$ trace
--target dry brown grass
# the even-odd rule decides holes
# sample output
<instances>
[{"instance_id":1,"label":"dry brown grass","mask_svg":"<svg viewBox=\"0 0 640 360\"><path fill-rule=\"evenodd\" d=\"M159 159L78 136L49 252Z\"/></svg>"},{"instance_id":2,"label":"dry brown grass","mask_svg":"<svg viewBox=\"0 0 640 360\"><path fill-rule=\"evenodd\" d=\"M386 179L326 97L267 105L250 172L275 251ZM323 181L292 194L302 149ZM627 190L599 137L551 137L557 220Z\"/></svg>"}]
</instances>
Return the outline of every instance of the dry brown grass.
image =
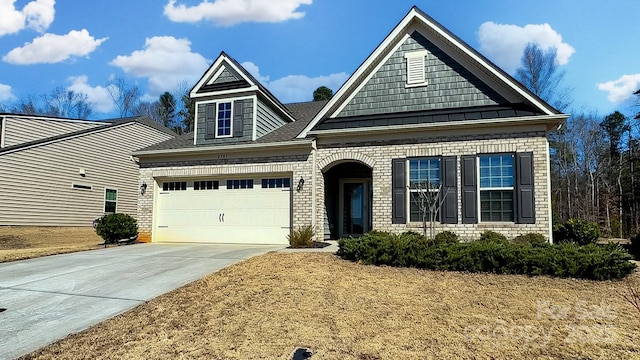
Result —
<instances>
[{"instance_id":1,"label":"dry brown grass","mask_svg":"<svg viewBox=\"0 0 640 360\"><path fill-rule=\"evenodd\" d=\"M639 314L619 296L626 288L626 282L605 282L537 277L440 272L384 267L365 266L341 260L332 254L272 253L232 266L149 302L117 317L30 354L27 358L50 359L176 359L197 358L220 359L287 359L298 345L314 350L313 359L514 359L547 359L568 358L591 359L626 359L640 356L640 346L637 335L640 325ZM638 287L640 279L635 273L631 281Z\"/></svg>"},{"instance_id":2,"label":"dry brown grass","mask_svg":"<svg viewBox=\"0 0 640 360\"><path fill-rule=\"evenodd\" d=\"M0 262L12 261L57 254L86 250L98 248L102 240L91 227L30 227L8 226L0 226Z\"/></svg>"}]
</instances>

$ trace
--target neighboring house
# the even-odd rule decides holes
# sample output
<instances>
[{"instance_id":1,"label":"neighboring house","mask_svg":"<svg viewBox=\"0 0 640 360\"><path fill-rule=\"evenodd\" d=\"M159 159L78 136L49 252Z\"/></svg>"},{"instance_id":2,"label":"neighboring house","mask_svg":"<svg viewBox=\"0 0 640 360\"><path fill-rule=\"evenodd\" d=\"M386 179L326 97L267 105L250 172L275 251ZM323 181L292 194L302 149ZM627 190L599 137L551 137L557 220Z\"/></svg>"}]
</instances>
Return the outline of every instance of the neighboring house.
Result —
<instances>
[{"instance_id":1,"label":"neighboring house","mask_svg":"<svg viewBox=\"0 0 640 360\"><path fill-rule=\"evenodd\" d=\"M357 236L372 229L398 232L421 229L421 214L414 200L418 191L439 192L442 203L436 226L437 230L450 230L465 238L473 238L490 229L512 237L533 231L550 237L551 224L548 133L568 118L537 97L415 6L361 65L330 101L283 105L236 61L223 52L190 92L196 103L196 132L134 152L140 163L140 181L148 184L150 191L139 197L139 221L141 236L145 241L263 243L286 244L291 228L314 225L318 239ZM427 182L436 185L430 189L414 185Z\"/></svg>"},{"instance_id":2,"label":"neighboring house","mask_svg":"<svg viewBox=\"0 0 640 360\"><path fill-rule=\"evenodd\" d=\"M146 117L93 121L0 113L0 225L59 226L91 226L94 219L106 213L121 212L137 216L137 197L141 190L138 181L138 166L131 154L134 150L173 138L174 133Z\"/></svg>"}]
</instances>

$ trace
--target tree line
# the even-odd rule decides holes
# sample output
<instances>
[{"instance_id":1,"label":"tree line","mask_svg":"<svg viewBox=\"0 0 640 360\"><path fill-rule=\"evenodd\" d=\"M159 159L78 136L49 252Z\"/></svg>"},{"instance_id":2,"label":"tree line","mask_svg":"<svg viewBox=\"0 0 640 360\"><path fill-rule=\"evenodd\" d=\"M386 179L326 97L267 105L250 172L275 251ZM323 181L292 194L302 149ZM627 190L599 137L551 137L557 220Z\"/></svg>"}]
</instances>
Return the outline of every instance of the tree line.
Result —
<instances>
[{"instance_id":1,"label":"tree line","mask_svg":"<svg viewBox=\"0 0 640 360\"><path fill-rule=\"evenodd\" d=\"M559 222L574 218L580 218L599 223L604 234L613 237L630 237L640 231L640 123L636 120L640 119L640 112L625 115L621 110L602 116L596 112L568 111L572 114L562 126L549 134L551 162L552 206L554 222ZM572 103L570 90L562 87L564 72L559 70L555 62L555 50L544 51L535 45L528 45L525 50L515 77L531 91L561 111L566 112ZM640 101L640 90L634 92Z\"/></svg>"},{"instance_id":2,"label":"tree line","mask_svg":"<svg viewBox=\"0 0 640 360\"><path fill-rule=\"evenodd\" d=\"M195 109L195 103L190 99L188 85L185 80L179 84L178 89L175 93L165 92L156 100L151 101L143 99L142 93L137 85L127 82L123 77L118 75L111 79L107 85L106 89L119 117L123 118L133 116L147 116L159 123L179 133L193 132ZM77 92L61 87L57 87L50 92L38 95L29 95L16 101L12 104L0 104L0 112L30 115L37 115L81 119L89 119L95 112L95 106L89 100L86 94Z\"/></svg>"}]
</instances>

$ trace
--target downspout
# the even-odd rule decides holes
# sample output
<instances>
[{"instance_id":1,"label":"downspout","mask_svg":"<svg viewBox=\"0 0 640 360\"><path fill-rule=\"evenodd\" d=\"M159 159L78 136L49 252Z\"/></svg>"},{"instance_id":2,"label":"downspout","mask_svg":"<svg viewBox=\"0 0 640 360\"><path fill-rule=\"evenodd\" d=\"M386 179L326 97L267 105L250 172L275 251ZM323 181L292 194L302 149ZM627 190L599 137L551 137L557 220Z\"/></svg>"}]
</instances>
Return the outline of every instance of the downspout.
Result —
<instances>
[{"instance_id":1,"label":"downspout","mask_svg":"<svg viewBox=\"0 0 640 360\"><path fill-rule=\"evenodd\" d=\"M312 142L312 224L313 228L317 231L316 227L317 223L317 197L316 199L317 190L316 185L317 187L317 146L315 138Z\"/></svg>"},{"instance_id":2,"label":"downspout","mask_svg":"<svg viewBox=\"0 0 640 360\"><path fill-rule=\"evenodd\" d=\"M551 183L550 160L550 154L549 141L545 136L546 146L546 158L547 186L548 220L548 230L549 242L553 243L553 223L552 202L552 194Z\"/></svg>"},{"instance_id":3,"label":"downspout","mask_svg":"<svg viewBox=\"0 0 640 360\"><path fill-rule=\"evenodd\" d=\"M6 125L6 117L2 117L2 119L0 122L0 149L5 147L5 137L6 131L5 133Z\"/></svg>"}]
</instances>

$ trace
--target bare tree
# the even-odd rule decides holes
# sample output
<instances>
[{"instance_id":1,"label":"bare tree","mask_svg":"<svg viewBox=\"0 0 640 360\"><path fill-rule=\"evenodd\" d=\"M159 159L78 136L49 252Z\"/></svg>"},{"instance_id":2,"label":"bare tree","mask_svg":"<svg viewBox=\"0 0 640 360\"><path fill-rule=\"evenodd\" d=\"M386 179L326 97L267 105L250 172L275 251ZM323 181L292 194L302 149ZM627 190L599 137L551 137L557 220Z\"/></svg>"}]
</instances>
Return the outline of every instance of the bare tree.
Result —
<instances>
[{"instance_id":1,"label":"bare tree","mask_svg":"<svg viewBox=\"0 0 640 360\"><path fill-rule=\"evenodd\" d=\"M61 87L57 87L49 94L42 95L44 103L44 114L50 116L86 119L92 114L93 110L91 103L89 103L87 94L79 93Z\"/></svg>"},{"instance_id":2,"label":"bare tree","mask_svg":"<svg viewBox=\"0 0 640 360\"><path fill-rule=\"evenodd\" d=\"M107 85L107 89L113 102L119 110L120 118L134 115L134 110L140 100L140 92L138 86L129 84L122 75L116 75Z\"/></svg>"},{"instance_id":3,"label":"bare tree","mask_svg":"<svg viewBox=\"0 0 640 360\"><path fill-rule=\"evenodd\" d=\"M435 224L439 217L441 207L448 193L448 189L443 193L441 193L443 185L428 181L421 181L408 186L410 190L411 201L416 205L420 213L423 230L423 235L427 237L427 230L429 230L429 237L434 239L435 233Z\"/></svg>"},{"instance_id":4,"label":"bare tree","mask_svg":"<svg viewBox=\"0 0 640 360\"><path fill-rule=\"evenodd\" d=\"M565 72L558 69L556 62L556 49L543 50L535 44L529 43L525 49L521 61L521 66L516 70L515 77L519 81L532 92L558 109L562 111L566 109L571 103L570 94L570 90L565 88L560 88L559 85L564 78Z\"/></svg>"}]
</instances>

